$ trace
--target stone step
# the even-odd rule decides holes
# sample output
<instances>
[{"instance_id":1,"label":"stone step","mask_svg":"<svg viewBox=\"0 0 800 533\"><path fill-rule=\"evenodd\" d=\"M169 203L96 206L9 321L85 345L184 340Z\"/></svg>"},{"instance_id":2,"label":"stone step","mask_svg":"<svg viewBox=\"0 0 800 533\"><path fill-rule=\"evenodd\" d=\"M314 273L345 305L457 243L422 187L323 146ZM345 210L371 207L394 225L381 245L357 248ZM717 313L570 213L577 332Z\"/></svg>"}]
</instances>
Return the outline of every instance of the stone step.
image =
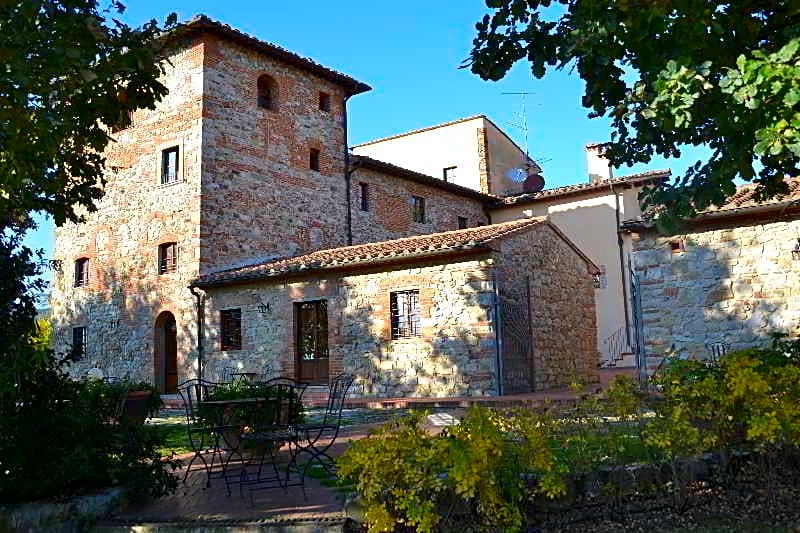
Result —
<instances>
[{"instance_id":1,"label":"stone step","mask_svg":"<svg viewBox=\"0 0 800 533\"><path fill-rule=\"evenodd\" d=\"M100 533L238 533L253 532L276 533L337 533L351 530L349 526L349 519L341 517L318 517L320 518L294 519L198 519L174 520L158 522L114 520L99 521L90 531Z\"/></svg>"}]
</instances>

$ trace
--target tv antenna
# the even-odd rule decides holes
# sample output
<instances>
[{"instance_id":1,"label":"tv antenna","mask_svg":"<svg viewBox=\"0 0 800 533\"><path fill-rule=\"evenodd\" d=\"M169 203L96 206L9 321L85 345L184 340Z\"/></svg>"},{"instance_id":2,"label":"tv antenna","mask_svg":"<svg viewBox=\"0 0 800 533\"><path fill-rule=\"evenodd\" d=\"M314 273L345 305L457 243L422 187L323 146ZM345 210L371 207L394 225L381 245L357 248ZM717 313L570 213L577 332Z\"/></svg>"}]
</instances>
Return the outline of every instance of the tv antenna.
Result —
<instances>
[{"instance_id":1,"label":"tv antenna","mask_svg":"<svg viewBox=\"0 0 800 533\"><path fill-rule=\"evenodd\" d=\"M524 138L525 168L516 168L511 170L508 177L514 181L521 182L525 182L524 188L529 192L537 192L544 187L544 180L540 175L531 173L531 169L533 165L533 160L530 156L529 151L529 132L526 108L526 100L527 96L537 94L529 91L518 91L514 92L502 92L501 95L517 95L521 97L521 112L513 114L519 121L506 123L522 131ZM543 158L541 162L546 162Z\"/></svg>"}]
</instances>

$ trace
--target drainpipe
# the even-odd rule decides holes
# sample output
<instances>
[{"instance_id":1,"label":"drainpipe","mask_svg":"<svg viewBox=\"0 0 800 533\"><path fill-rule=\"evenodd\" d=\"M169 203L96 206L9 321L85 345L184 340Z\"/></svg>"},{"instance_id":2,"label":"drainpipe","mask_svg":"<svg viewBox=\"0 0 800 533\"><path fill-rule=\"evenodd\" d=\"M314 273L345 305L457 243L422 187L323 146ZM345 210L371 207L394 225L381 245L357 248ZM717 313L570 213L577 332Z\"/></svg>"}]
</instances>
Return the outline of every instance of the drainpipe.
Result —
<instances>
[{"instance_id":1,"label":"drainpipe","mask_svg":"<svg viewBox=\"0 0 800 533\"><path fill-rule=\"evenodd\" d=\"M205 295L197 290L195 286L191 284L190 290L196 299L197 319L196 318L197 328L197 353L198 360L197 375L198 379L203 379L204 356L203 337L204 339L203 324Z\"/></svg>"},{"instance_id":2,"label":"drainpipe","mask_svg":"<svg viewBox=\"0 0 800 533\"><path fill-rule=\"evenodd\" d=\"M615 191L613 183L609 183L610 189L615 198L615 209L616 229L618 249L623 298L623 303L625 323L625 329L626 341L629 348L631 347L630 324L628 294L628 289L626 281L626 271L624 257L624 242L620 228L621 224L620 209L620 199L619 194Z\"/></svg>"},{"instance_id":3,"label":"drainpipe","mask_svg":"<svg viewBox=\"0 0 800 533\"><path fill-rule=\"evenodd\" d=\"M348 143L347 103L351 95L345 95L343 102L343 121L344 153L345 182L346 194L346 215L347 237L347 245L353 245L352 220L351 191L351 175L355 168L351 170L350 165L350 155Z\"/></svg>"},{"instance_id":4,"label":"drainpipe","mask_svg":"<svg viewBox=\"0 0 800 533\"><path fill-rule=\"evenodd\" d=\"M502 353L503 349L502 336L502 320L500 310L500 300L499 287L496 269L492 268L492 280L494 287L494 299L493 306L494 310L496 358L497 380L497 396L503 396L503 368Z\"/></svg>"}]
</instances>

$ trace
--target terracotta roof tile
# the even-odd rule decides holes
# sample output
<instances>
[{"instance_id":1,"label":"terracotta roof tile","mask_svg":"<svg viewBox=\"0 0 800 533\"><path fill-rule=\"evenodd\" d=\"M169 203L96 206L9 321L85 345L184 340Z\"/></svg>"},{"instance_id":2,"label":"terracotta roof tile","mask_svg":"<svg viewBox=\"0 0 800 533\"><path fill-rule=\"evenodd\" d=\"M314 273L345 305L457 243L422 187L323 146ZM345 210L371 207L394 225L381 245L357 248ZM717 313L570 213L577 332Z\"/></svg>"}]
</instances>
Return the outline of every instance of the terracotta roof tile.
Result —
<instances>
[{"instance_id":1,"label":"terracotta roof tile","mask_svg":"<svg viewBox=\"0 0 800 533\"><path fill-rule=\"evenodd\" d=\"M285 63L295 66L320 77L336 83L348 89L351 94L357 94L371 90L370 86L338 71L323 66L310 59L303 57L277 45L259 39L218 21L214 20L203 14L199 14L177 28L172 35L183 35L198 31L208 31L213 32L253 50L267 55Z\"/></svg>"},{"instance_id":2,"label":"terracotta roof tile","mask_svg":"<svg viewBox=\"0 0 800 533\"><path fill-rule=\"evenodd\" d=\"M580 183L549 189L545 189L536 193L527 193L508 197L500 199L496 202L495 207L501 207L507 205L512 205L526 203L531 203L558 197L605 189L612 185L621 185L641 183L653 180L661 180L669 178L672 175L669 169L650 171L628 175L623 177L604 180L594 183L588 182Z\"/></svg>"},{"instance_id":3,"label":"terracotta roof tile","mask_svg":"<svg viewBox=\"0 0 800 533\"><path fill-rule=\"evenodd\" d=\"M789 188L789 192L785 195L776 197L762 202L756 201L755 196L756 184L750 183L737 187L737 192L729 198L727 202L721 206L716 206L703 211L701 215L739 210L757 207L764 207L776 204L782 204L787 202L800 201L800 178L791 178L785 180Z\"/></svg>"},{"instance_id":4,"label":"terracotta roof tile","mask_svg":"<svg viewBox=\"0 0 800 533\"><path fill-rule=\"evenodd\" d=\"M202 276L193 283L194 286L209 286L283 276L304 272L346 267L378 264L401 259L426 258L473 250L488 249L488 245L493 241L547 222L545 217L537 217L465 229L323 250L294 257L272 260L225 270Z\"/></svg>"}]
</instances>

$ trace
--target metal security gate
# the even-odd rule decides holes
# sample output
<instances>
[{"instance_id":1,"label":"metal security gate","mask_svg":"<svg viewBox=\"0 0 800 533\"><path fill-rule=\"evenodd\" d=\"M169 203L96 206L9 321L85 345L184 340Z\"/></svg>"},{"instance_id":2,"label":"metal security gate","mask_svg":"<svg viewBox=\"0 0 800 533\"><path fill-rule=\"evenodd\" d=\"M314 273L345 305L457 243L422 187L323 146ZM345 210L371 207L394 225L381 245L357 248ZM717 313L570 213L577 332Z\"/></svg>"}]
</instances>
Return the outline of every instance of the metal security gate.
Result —
<instances>
[{"instance_id":1,"label":"metal security gate","mask_svg":"<svg viewBox=\"0 0 800 533\"><path fill-rule=\"evenodd\" d=\"M501 332L503 372L503 394L510 394L534 391L534 372L533 349L531 333L530 306L526 303L521 304L506 302L501 302L500 309L502 328Z\"/></svg>"},{"instance_id":2,"label":"metal security gate","mask_svg":"<svg viewBox=\"0 0 800 533\"><path fill-rule=\"evenodd\" d=\"M642 316L641 290L639 281L639 277L630 266L631 289L632 327L633 333L631 341L631 347L636 357L636 363L639 375L640 383L644 385L647 381L647 366L646 355L644 347L644 336Z\"/></svg>"}]
</instances>

